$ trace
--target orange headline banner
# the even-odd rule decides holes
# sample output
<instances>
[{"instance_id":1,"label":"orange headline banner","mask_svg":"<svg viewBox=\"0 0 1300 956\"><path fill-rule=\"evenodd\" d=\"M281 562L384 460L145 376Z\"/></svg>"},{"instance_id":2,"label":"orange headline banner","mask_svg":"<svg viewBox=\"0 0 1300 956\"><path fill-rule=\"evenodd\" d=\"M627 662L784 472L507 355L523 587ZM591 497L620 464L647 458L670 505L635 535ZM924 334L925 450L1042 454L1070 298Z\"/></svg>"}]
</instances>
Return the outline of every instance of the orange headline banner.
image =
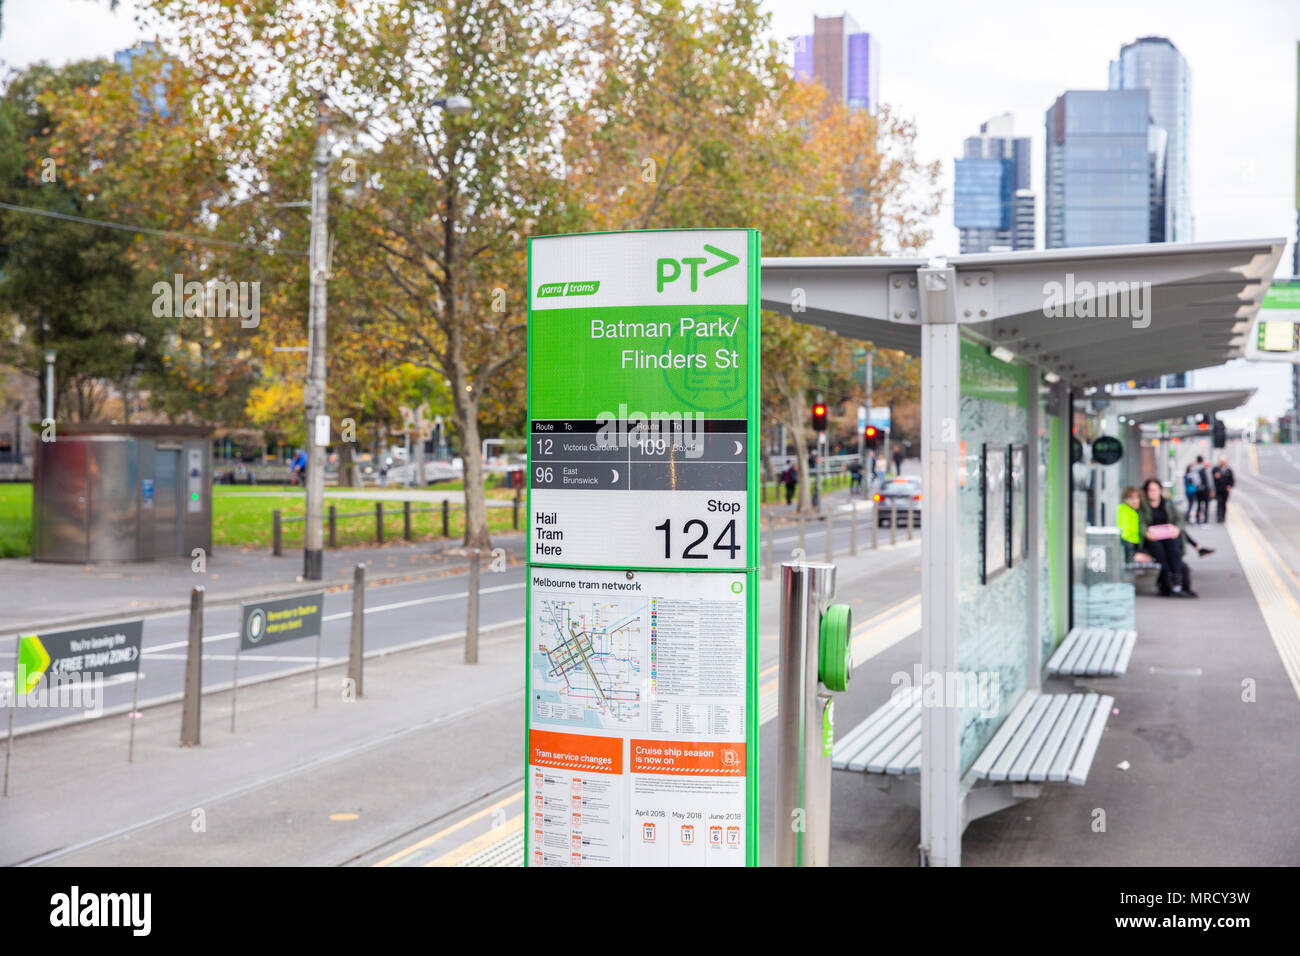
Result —
<instances>
[{"instance_id":1,"label":"orange headline banner","mask_svg":"<svg viewBox=\"0 0 1300 956\"><path fill-rule=\"evenodd\" d=\"M632 739L631 743L630 772L635 773L668 774L682 774L721 777L744 777L746 770L746 744L742 742L692 742Z\"/></svg>"},{"instance_id":2,"label":"orange headline banner","mask_svg":"<svg viewBox=\"0 0 1300 956\"><path fill-rule=\"evenodd\" d=\"M622 739L616 738L562 733L530 729L529 736L530 761L532 765L559 769L620 775L622 771Z\"/></svg>"}]
</instances>

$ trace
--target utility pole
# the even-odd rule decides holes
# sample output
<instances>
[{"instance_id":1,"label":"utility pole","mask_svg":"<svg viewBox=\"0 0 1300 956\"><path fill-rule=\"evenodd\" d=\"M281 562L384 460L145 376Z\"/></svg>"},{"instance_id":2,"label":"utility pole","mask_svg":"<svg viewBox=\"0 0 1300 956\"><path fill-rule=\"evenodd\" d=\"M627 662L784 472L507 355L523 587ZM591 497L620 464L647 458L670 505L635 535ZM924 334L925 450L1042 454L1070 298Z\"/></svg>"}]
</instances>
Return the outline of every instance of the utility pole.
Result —
<instances>
[{"instance_id":1,"label":"utility pole","mask_svg":"<svg viewBox=\"0 0 1300 956\"><path fill-rule=\"evenodd\" d=\"M328 420L325 416L326 402L326 324L329 245L328 230L328 183L329 159L326 116L322 97L317 100L316 132L311 199L309 350L308 376L304 386L304 403L308 456L307 460L303 580L321 580L322 574L324 465L328 435Z\"/></svg>"}]
</instances>

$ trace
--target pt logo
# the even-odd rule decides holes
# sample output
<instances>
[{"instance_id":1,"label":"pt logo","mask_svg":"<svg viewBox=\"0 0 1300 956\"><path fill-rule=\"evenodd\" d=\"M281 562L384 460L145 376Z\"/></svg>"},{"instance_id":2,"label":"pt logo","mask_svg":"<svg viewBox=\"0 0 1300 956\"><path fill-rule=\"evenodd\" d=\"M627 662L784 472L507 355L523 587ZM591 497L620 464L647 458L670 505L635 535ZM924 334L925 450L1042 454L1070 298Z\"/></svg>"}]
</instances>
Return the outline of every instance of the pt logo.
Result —
<instances>
[{"instance_id":1,"label":"pt logo","mask_svg":"<svg viewBox=\"0 0 1300 956\"><path fill-rule=\"evenodd\" d=\"M679 260L674 258L659 258L656 263L657 274L656 279L657 293L663 293L665 286L677 281L683 275L683 267L689 267L690 292L698 291L700 265L705 265L709 260L706 255L696 257L684 257ZM706 243L703 247L705 252L718 257L719 261L703 271L703 277L710 277L740 263L739 257Z\"/></svg>"}]
</instances>

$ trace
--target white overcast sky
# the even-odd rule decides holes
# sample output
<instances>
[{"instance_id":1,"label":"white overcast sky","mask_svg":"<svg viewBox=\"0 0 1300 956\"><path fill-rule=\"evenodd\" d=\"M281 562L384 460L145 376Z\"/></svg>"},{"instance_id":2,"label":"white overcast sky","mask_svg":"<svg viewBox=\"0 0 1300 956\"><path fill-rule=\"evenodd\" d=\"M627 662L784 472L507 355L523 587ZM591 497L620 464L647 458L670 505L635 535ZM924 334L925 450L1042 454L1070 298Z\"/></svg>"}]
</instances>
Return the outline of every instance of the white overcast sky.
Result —
<instances>
[{"instance_id":1,"label":"white overcast sky","mask_svg":"<svg viewBox=\"0 0 1300 956\"><path fill-rule=\"evenodd\" d=\"M1106 89L1108 64L1123 43L1150 33L1169 37L1188 59L1191 72L1190 190L1196 240L1279 237L1295 241L1295 187L1297 42L1300 38L1300 0L1080 0L1068 3L1061 0L932 0L926 3L871 3L861 0L811 4L804 0L765 0L777 37L811 33L812 14L832 15L847 11L863 30L877 34L881 57L881 99L918 124L917 148L922 159L944 161L945 206L933 225L935 236L926 253L956 253L958 244L951 209L952 160L984 118L1011 111L1019 134L1031 136L1041 244L1044 113L1065 89ZM41 59L54 63L109 54L141 38L129 0L110 13L107 0L7 0L3 4L4 33L0 38L0 69L22 67ZM1196 386L1259 385L1262 393L1242 412L1275 416L1284 412L1289 392L1289 366L1254 363L1201 372L1194 378ZM1278 273L1290 273L1290 249Z\"/></svg>"}]
</instances>

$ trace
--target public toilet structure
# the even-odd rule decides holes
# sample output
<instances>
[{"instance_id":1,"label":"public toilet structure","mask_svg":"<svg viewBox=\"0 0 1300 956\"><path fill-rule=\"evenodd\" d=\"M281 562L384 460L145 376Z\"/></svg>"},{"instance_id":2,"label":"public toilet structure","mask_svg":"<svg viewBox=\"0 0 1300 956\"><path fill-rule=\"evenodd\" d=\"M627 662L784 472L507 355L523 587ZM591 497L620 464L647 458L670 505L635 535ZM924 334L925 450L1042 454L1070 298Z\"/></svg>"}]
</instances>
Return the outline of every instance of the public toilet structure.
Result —
<instances>
[{"instance_id":1,"label":"public toilet structure","mask_svg":"<svg viewBox=\"0 0 1300 956\"><path fill-rule=\"evenodd\" d=\"M54 441L35 441L33 496L32 557L39 561L82 563L142 561L192 556L193 548L211 549L212 532L210 428L203 426L76 423L59 425Z\"/></svg>"},{"instance_id":2,"label":"public toilet structure","mask_svg":"<svg viewBox=\"0 0 1300 956\"><path fill-rule=\"evenodd\" d=\"M1073 501L1071 458L1073 404L1091 387L1221 364L1242 355L1248 332L1285 247L1284 239L966 255L947 258L767 258L762 261L761 306L857 339L922 357L922 466L926 500L922 539L922 673L939 691L936 701L920 686L887 702L858 727L837 732L834 766L867 773L874 783L920 804L922 864L960 865L962 832L969 821L1039 795L1044 785L1084 784L1113 703L1109 695L1044 692L1050 674L1121 675L1137 635L1118 629L1076 629L1075 590L1086 530ZM1115 433L1137 459L1136 429Z\"/></svg>"}]
</instances>

